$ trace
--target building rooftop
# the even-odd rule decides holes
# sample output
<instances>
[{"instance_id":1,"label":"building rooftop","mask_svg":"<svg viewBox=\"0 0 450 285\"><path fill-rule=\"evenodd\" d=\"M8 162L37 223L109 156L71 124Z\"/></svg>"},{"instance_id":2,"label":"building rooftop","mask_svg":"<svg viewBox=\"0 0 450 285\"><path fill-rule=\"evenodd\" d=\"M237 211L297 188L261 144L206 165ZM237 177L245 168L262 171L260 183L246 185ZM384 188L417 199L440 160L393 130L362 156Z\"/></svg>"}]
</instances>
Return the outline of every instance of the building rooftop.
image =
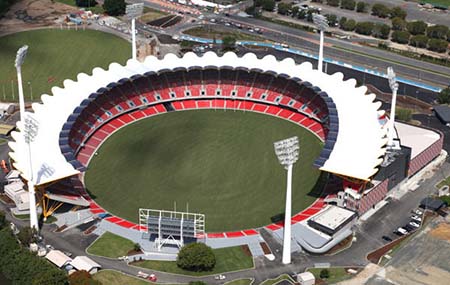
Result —
<instances>
[{"instance_id":1,"label":"building rooftop","mask_svg":"<svg viewBox=\"0 0 450 285\"><path fill-rule=\"evenodd\" d=\"M334 230L344 223L348 220L352 218L355 214L354 212L346 209L331 205L329 205L321 212L310 219L312 221L320 225L330 229Z\"/></svg>"},{"instance_id":2,"label":"building rooftop","mask_svg":"<svg viewBox=\"0 0 450 285\"><path fill-rule=\"evenodd\" d=\"M395 122L395 126L397 133L402 145L406 146L411 148L411 159L415 158L419 154L435 142L440 139L440 135L436 132L426 129L406 124L397 122Z\"/></svg>"}]
</instances>

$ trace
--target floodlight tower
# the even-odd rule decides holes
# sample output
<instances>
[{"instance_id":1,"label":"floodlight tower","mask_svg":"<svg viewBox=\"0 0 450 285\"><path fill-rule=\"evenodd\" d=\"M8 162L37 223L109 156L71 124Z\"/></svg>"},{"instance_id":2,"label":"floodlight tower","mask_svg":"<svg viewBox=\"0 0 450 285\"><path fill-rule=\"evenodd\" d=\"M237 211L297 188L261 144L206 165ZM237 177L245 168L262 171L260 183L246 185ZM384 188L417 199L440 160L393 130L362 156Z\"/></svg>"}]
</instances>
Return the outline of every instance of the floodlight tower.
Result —
<instances>
[{"instance_id":1,"label":"floodlight tower","mask_svg":"<svg viewBox=\"0 0 450 285\"><path fill-rule=\"evenodd\" d=\"M27 184L28 188L29 195L30 219L30 227L39 230L37 215L36 201L35 194L35 189L33 181L32 167L31 162L31 151L30 144L34 139L37 134L38 125L34 120L29 117L25 117L25 107L21 71L21 67L23 64L27 54L28 47L29 46L25 45L18 50L16 55L15 66L17 71L18 87L19 97L20 119L22 123L24 128L22 131L23 137L24 135L24 140L28 147L29 161L29 175Z\"/></svg>"},{"instance_id":2,"label":"floodlight tower","mask_svg":"<svg viewBox=\"0 0 450 285\"><path fill-rule=\"evenodd\" d=\"M388 67L387 70L387 76L389 81L389 85L392 92L392 99L390 117L388 128L388 148L392 148L391 149L395 147L394 143L395 125L394 126L395 120L397 92L399 86L396 79L396 75L392 67Z\"/></svg>"},{"instance_id":3,"label":"floodlight tower","mask_svg":"<svg viewBox=\"0 0 450 285\"><path fill-rule=\"evenodd\" d=\"M318 66L318 70L322 72L323 70L322 65L323 67L323 55L324 35L324 31L326 31L329 27L327 18L325 16L318 14L313 14L313 21L317 28L320 32L320 40L319 51Z\"/></svg>"},{"instance_id":4,"label":"floodlight tower","mask_svg":"<svg viewBox=\"0 0 450 285\"><path fill-rule=\"evenodd\" d=\"M286 194L285 213L284 230L283 243L282 264L291 264L291 227L292 205L292 174L293 164L298 160L299 154L299 140L297 136L286 139L275 142L274 145L275 152L281 165L287 170L287 185Z\"/></svg>"},{"instance_id":5,"label":"floodlight tower","mask_svg":"<svg viewBox=\"0 0 450 285\"><path fill-rule=\"evenodd\" d=\"M136 48L136 38L135 19L138 17L143 14L144 3L134 3L136 4L131 4L126 6L126 15L130 20L131 18L131 24L132 44L132 59L136 60L136 53L137 55Z\"/></svg>"}]
</instances>

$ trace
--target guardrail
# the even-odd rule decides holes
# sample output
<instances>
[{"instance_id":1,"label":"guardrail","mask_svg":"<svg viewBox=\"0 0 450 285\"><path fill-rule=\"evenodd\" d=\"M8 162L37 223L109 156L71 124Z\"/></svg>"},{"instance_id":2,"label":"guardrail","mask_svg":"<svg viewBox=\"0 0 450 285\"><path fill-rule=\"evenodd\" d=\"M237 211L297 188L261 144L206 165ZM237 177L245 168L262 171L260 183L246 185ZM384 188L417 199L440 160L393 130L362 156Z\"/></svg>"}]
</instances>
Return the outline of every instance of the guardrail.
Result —
<instances>
[{"instance_id":1,"label":"guardrail","mask_svg":"<svg viewBox=\"0 0 450 285\"><path fill-rule=\"evenodd\" d=\"M252 41L236 41L236 45L249 46L255 46L273 48L273 49L290 53L317 60L319 56L293 48L283 47L282 45ZM344 62L325 57L323 61L329 63L351 69L368 74L369 74L384 78L387 78L387 74L385 73L363 67L346 63ZM440 92L442 88L404 78L402 77L397 77L398 82L428 90L435 92ZM221 44L223 40L216 40L185 35L182 35L178 38L181 40L185 40L208 44L216 43Z\"/></svg>"}]
</instances>

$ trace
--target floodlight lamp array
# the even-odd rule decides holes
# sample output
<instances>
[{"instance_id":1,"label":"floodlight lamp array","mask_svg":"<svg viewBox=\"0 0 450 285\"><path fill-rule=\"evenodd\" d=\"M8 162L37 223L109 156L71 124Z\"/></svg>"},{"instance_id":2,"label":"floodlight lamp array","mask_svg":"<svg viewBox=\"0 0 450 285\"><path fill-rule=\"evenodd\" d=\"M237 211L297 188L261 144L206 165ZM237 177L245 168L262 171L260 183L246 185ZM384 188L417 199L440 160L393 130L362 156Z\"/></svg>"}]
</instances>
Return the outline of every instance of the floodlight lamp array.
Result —
<instances>
[{"instance_id":1,"label":"floodlight lamp array","mask_svg":"<svg viewBox=\"0 0 450 285\"><path fill-rule=\"evenodd\" d=\"M28 46L26 45L24 45L17 51L15 63L15 66L18 70L22 65L23 63L27 54L28 48Z\"/></svg>"},{"instance_id":2,"label":"floodlight lamp array","mask_svg":"<svg viewBox=\"0 0 450 285\"><path fill-rule=\"evenodd\" d=\"M329 27L328 21L326 17L322 15L318 14L313 14L313 21L314 23L320 31L326 31Z\"/></svg>"},{"instance_id":3,"label":"floodlight lamp array","mask_svg":"<svg viewBox=\"0 0 450 285\"><path fill-rule=\"evenodd\" d=\"M292 165L298 160L299 154L299 140L297 136L295 136L287 139L275 142L274 145L275 152L280 163L282 165L287 169L290 165Z\"/></svg>"},{"instance_id":4,"label":"floodlight lamp array","mask_svg":"<svg viewBox=\"0 0 450 285\"><path fill-rule=\"evenodd\" d=\"M33 118L29 116L27 116L24 121L24 133L23 131L25 142L28 144L34 141L38 133L39 125L37 121Z\"/></svg>"},{"instance_id":5,"label":"floodlight lamp array","mask_svg":"<svg viewBox=\"0 0 450 285\"><path fill-rule=\"evenodd\" d=\"M392 67L388 67L387 72L388 79L389 81L389 85L392 92L397 91L399 86L397 81L396 79L396 75Z\"/></svg>"}]
</instances>

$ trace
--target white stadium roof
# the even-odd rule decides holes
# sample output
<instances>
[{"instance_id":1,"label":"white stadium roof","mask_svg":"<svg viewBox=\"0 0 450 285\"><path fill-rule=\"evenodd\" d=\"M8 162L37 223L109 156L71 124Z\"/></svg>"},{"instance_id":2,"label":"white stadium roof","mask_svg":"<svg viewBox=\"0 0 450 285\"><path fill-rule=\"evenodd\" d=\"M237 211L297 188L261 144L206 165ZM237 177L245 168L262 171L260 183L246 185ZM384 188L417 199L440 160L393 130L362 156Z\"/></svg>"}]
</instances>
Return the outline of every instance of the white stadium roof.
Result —
<instances>
[{"instance_id":1,"label":"white stadium roof","mask_svg":"<svg viewBox=\"0 0 450 285\"><path fill-rule=\"evenodd\" d=\"M344 82L342 72L329 75L316 71L308 61L298 65L290 57L278 62L272 54L259 59L253 53L249 53L240 58L235 53L229 52L220 57L211 51L200 57L190 52L180 58L173 54L166 55L162 60L152 56L147 57L143 63L130 59L125 66L113 62L107 70L99 68L94 68L91 76L84 73L78 74L77 81L65 80L62 88L56 87L52 88L53 97L45 94L41 96L42 103L33 103L32 107L35 112L26 114L36 120L39 125L38 134L30 145L32 156L31 171L29 165L28 150L20 132L13 132L12 136L16 142L9 142L12 151L9 156L14 160L14 166L21 171L24 178L28 179L32 172L32 177L36 185L44 184L80 173L65 158L61 152L59 144L60 133L64 124L75 109L81 102L99 89L119 80L152 71L157 72L165 69L214 66L220 67L225 66L236 68L241 67L266 71L272 71L278 74L285 74L308 82L324 91L335 103L338 115L339 127L335 144L329 157L320 168L321 170L364 180L368 180L375 174L385 152L386 136L386 130L380 124L378 118L383 112L379 111L380 102L375 102L375 94L366 95L367 87L355 87L357 80L351 79ZM18 129L22 129L22 123L17 122Z\"/></svg>"}]
</instances>

